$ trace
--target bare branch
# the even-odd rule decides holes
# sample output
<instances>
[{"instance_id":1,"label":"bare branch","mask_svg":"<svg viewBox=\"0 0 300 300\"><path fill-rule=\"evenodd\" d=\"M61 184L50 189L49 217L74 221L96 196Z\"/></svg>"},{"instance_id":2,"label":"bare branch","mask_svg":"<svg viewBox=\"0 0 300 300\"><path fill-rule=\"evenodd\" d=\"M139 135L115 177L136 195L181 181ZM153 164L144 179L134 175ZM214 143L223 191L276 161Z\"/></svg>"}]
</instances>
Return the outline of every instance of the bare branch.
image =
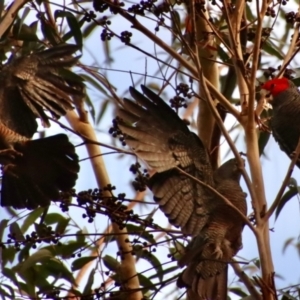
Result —
<instances>
[{"instance_id":1,"label":"bare branch","mask_svg":"<svg viewBox=\"0 0 300 300\"><path fill-rule=\"evenodd\" d=\"M1 21L0 26L0 37L1 39L3 35L8 28L13 22L18 12L29 0L15 0L6 13L4 17Z\"/></svg>"},{"instance_id":2,"label":"bare branch","mask_svg":"<svg viewBox=\"0 0 300 300\"><path fill-rule=\"evenodd\" d=\"M296 149L288 169L285 177L279 190L275 199L270 208L263 217L266 219L269 219L274 212L280 202L281 199L286 187L287 187L288 184L293 171L294 167L296 164L300 154L300 138L299 140Z\"/></svg>"}]
</instances>

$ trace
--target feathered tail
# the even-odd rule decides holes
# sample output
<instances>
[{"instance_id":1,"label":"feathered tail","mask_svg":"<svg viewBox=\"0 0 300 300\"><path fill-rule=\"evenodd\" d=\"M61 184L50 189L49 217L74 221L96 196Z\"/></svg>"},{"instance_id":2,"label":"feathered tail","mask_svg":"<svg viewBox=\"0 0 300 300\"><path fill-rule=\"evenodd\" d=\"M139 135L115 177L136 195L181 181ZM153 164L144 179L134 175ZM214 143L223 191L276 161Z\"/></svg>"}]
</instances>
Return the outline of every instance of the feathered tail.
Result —
<instances>
[{"instance_id":1,"label":"feathered tail","mask_svg":"<svg viewBox=\"0 0 300 300\"><path fill-rule=\"evenodd\" d=\"M1 206L11 206L15 208L24 208L33 209L39 206L45 206L49 205L51 200L59 200L59 191L67 191L74 187L78 176L79 168L78 156L75 152L74 146L69 142L68 137L64 134L60 134L50 137L22 142L15 144L15 150L23 155L17 157L13 163L8 164L3 167L3 173L1 195Z\"/></svg>"}]
</instances>

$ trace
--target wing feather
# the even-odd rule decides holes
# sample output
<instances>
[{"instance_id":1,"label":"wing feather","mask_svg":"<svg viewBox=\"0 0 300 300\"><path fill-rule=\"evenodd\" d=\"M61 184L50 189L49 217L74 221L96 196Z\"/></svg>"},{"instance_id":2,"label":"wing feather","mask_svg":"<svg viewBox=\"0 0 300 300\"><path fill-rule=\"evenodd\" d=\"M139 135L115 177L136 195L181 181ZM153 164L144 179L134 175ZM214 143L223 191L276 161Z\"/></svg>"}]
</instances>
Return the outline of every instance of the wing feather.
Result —
<instances>
[{"instance_id":1,"label":"wing feather","mask_svg":"<svg viewBox=\"0 0 300 300\"><path fill-rule=\"evenodd\" d=\"M130 92L135 101L124 99L124 107L119 110L119 127L125 136L125 141L135 152L135 153L157 172L150 180L149 187L153 192L155 201L159 204L161 209L169 219L171 223L182 228L183 233L193 236L199 234L209 218L209 212L214 205L211 201L211 196L203 186L192 179L182 174L176 167L178 167L192 176L208 184L213 186L213 174L207 151L198 136L191 132L186 125L179 117L160 97L144 86L141 86L145 96L133 88L130 88Z\"/></svg>"},{"instance_id":2,"label":"wing feather","mask_svg":"<svg viewBox=\"0 0 300 300\"><path fill-rule=\"evenodd\" d=\"M44 110L49 111L53 117L58 118L66 113L66 111L73 108L73 96L82 95L83 84L66 78L61 72L66 68L73 66L79 59L74 54L79 48L73 45L60 45L52 48L14 59L5 65L0 72L0 118L4 125L23 136L30 137L36 132L37 127L36 118L40 118L45 126L49 126L49 118Z\"/></svg>"}]
</instances>

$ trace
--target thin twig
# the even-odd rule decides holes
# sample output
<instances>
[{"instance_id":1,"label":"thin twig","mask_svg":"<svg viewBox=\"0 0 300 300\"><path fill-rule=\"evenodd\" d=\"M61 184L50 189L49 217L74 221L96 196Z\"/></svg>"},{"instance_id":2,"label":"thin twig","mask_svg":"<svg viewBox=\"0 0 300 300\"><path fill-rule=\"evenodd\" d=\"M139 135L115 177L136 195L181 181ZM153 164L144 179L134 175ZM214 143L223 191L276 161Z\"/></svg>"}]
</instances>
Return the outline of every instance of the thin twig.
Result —
<instances>
[{"instance_id":1,"label":"thin twig","mask_svg":"<svg viewBox=\"0 0 300 300\"><path fill-rule=\"evenodd\" d=\"M231 267L233 268L235 273L244 284L251 295L256 300L262 300L262 296L261 295L257 290L254 285L251 281L250 279L247 275L241 268L239 264L235 262L236 263L231 263Z\"/></svg>"},{"instance_id":2,"label":"thin twig","mask_svg":"<svg viewBox=\"0 0 300 300\"><path fill-rule=\"evenodd\" d=\"M269 219L274 212L280 202L281 199L286 187L287 187L288 184L293 171L294 167L296 164L300 154L300 137L295 151L295 152L288 169L285 177L280 188L274 201L269 209L263 217L266 219Z\"/></svg>"},{"instance_id":3,"label":"thin twig","mask_svg":"<svg viewBox=\"0 0 300 300\"><path fill-rule=\"evenodd\" d=\"M141 32L155 43L158 45L168 53L175 59L184 67L196 78L198 78L198 73L196 69L185 59L178 53L172 48L163 41L144 26L133 16L128 13L119 7L115 7L120 15L121 15L131 23L133 28ZM240 114L222 94L216 89L212 83L205 79L207 84L210 91L222 104L226 109L238 119L240 118Z\"/></svg>"},{"instance_id":4,"label":"thin twig","mask_svg":"<svg viewBox=\"0 0 300 300\"><path fill-rule=\"evenodd\" d=\"M201 185L208 189L212 192L219 198L223 201L236 212L254 233L256 233L256 230L251 223L247 217L248 216L243 215L241 211L237 208L225 197L212 187L204 182L186 172L180 168L179 167L175 167L177 170L186 176L192 179Z\"/></svg>"},{"instance_id":5,"label":"thin twig","mask_svg":"<svg viewBox=\"0 0 300 300\"><path fill-rule=\"evenodd\" d=\"M136 154L134 152L125 150L121 148L116 147L102 143L96 140L93 140L89 138L83 134L65 125L59 121L50 117L49 118L49 119L59 125L60 127L69 131L81 138L84 142L85 143L87 143L100 146L114 150L120 153L128 154L131 155L136 156Z\"/></svg>"},{"instance_id":6,"label":"thin twig","mask_svg":"<svg viewBox=\"0 0 300 300\"><path fill-rule=\"evenodd\" d=\"M227 131L221 118L218 112L212 103L211 97L205 84L204 81L202 73L201 72L200 78L203 82L203 87L206 93L206 97L207 99L215 119L223 134L229 146L230 147L239 163L239 165L241 168L242 174L245 181L250 194L251 198L255 197L255 192L254 192L252 183L244 167L244 164L236 147L230 136Z\"/></svg>"},{"instance_id":7,"label":"thin twig","mask_svg":"<svg viewBox=\"0 0 300 300\"><path fill-rule=\"evenodd\" d=\"M278 78L281 77L282 74L291 61L299 51L300 50L299 43L299 35L300 23L298 22L296 22L295 27L290 45L288 51L285 56L283 61L279 72L277 76ZM300 4L298 7L298 16L300 13ZM298 49L295 50L295 49L298 45Z\"/></svg>"}]
</instances>

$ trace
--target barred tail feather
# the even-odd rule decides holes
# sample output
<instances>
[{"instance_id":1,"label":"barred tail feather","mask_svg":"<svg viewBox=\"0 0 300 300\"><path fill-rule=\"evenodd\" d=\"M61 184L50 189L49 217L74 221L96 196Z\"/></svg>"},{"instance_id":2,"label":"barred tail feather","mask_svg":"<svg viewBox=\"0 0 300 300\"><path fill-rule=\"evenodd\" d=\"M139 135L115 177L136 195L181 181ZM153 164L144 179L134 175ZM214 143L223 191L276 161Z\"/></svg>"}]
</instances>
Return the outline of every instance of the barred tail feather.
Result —
<instances>
[{"instance_id":1,"label":"barred tail feather","mask_svg":"<svg viewBox=\"0 0 300 300\"><path fill-rule=\"evenodd\" d=\"M24 142L15 145L15 150L23 154L17 158L15 162L4 167L1 194L1 206L12 206L15 208L25 208L33 209L39 206L44 206L49 205L51 200L59 200L59 191L67 191L74 187L78 176L79 168L78 156L75 152L75 148L69 141L67 136L63 134L61 134L41 139Z\"/></svg>"}]
</instances>

